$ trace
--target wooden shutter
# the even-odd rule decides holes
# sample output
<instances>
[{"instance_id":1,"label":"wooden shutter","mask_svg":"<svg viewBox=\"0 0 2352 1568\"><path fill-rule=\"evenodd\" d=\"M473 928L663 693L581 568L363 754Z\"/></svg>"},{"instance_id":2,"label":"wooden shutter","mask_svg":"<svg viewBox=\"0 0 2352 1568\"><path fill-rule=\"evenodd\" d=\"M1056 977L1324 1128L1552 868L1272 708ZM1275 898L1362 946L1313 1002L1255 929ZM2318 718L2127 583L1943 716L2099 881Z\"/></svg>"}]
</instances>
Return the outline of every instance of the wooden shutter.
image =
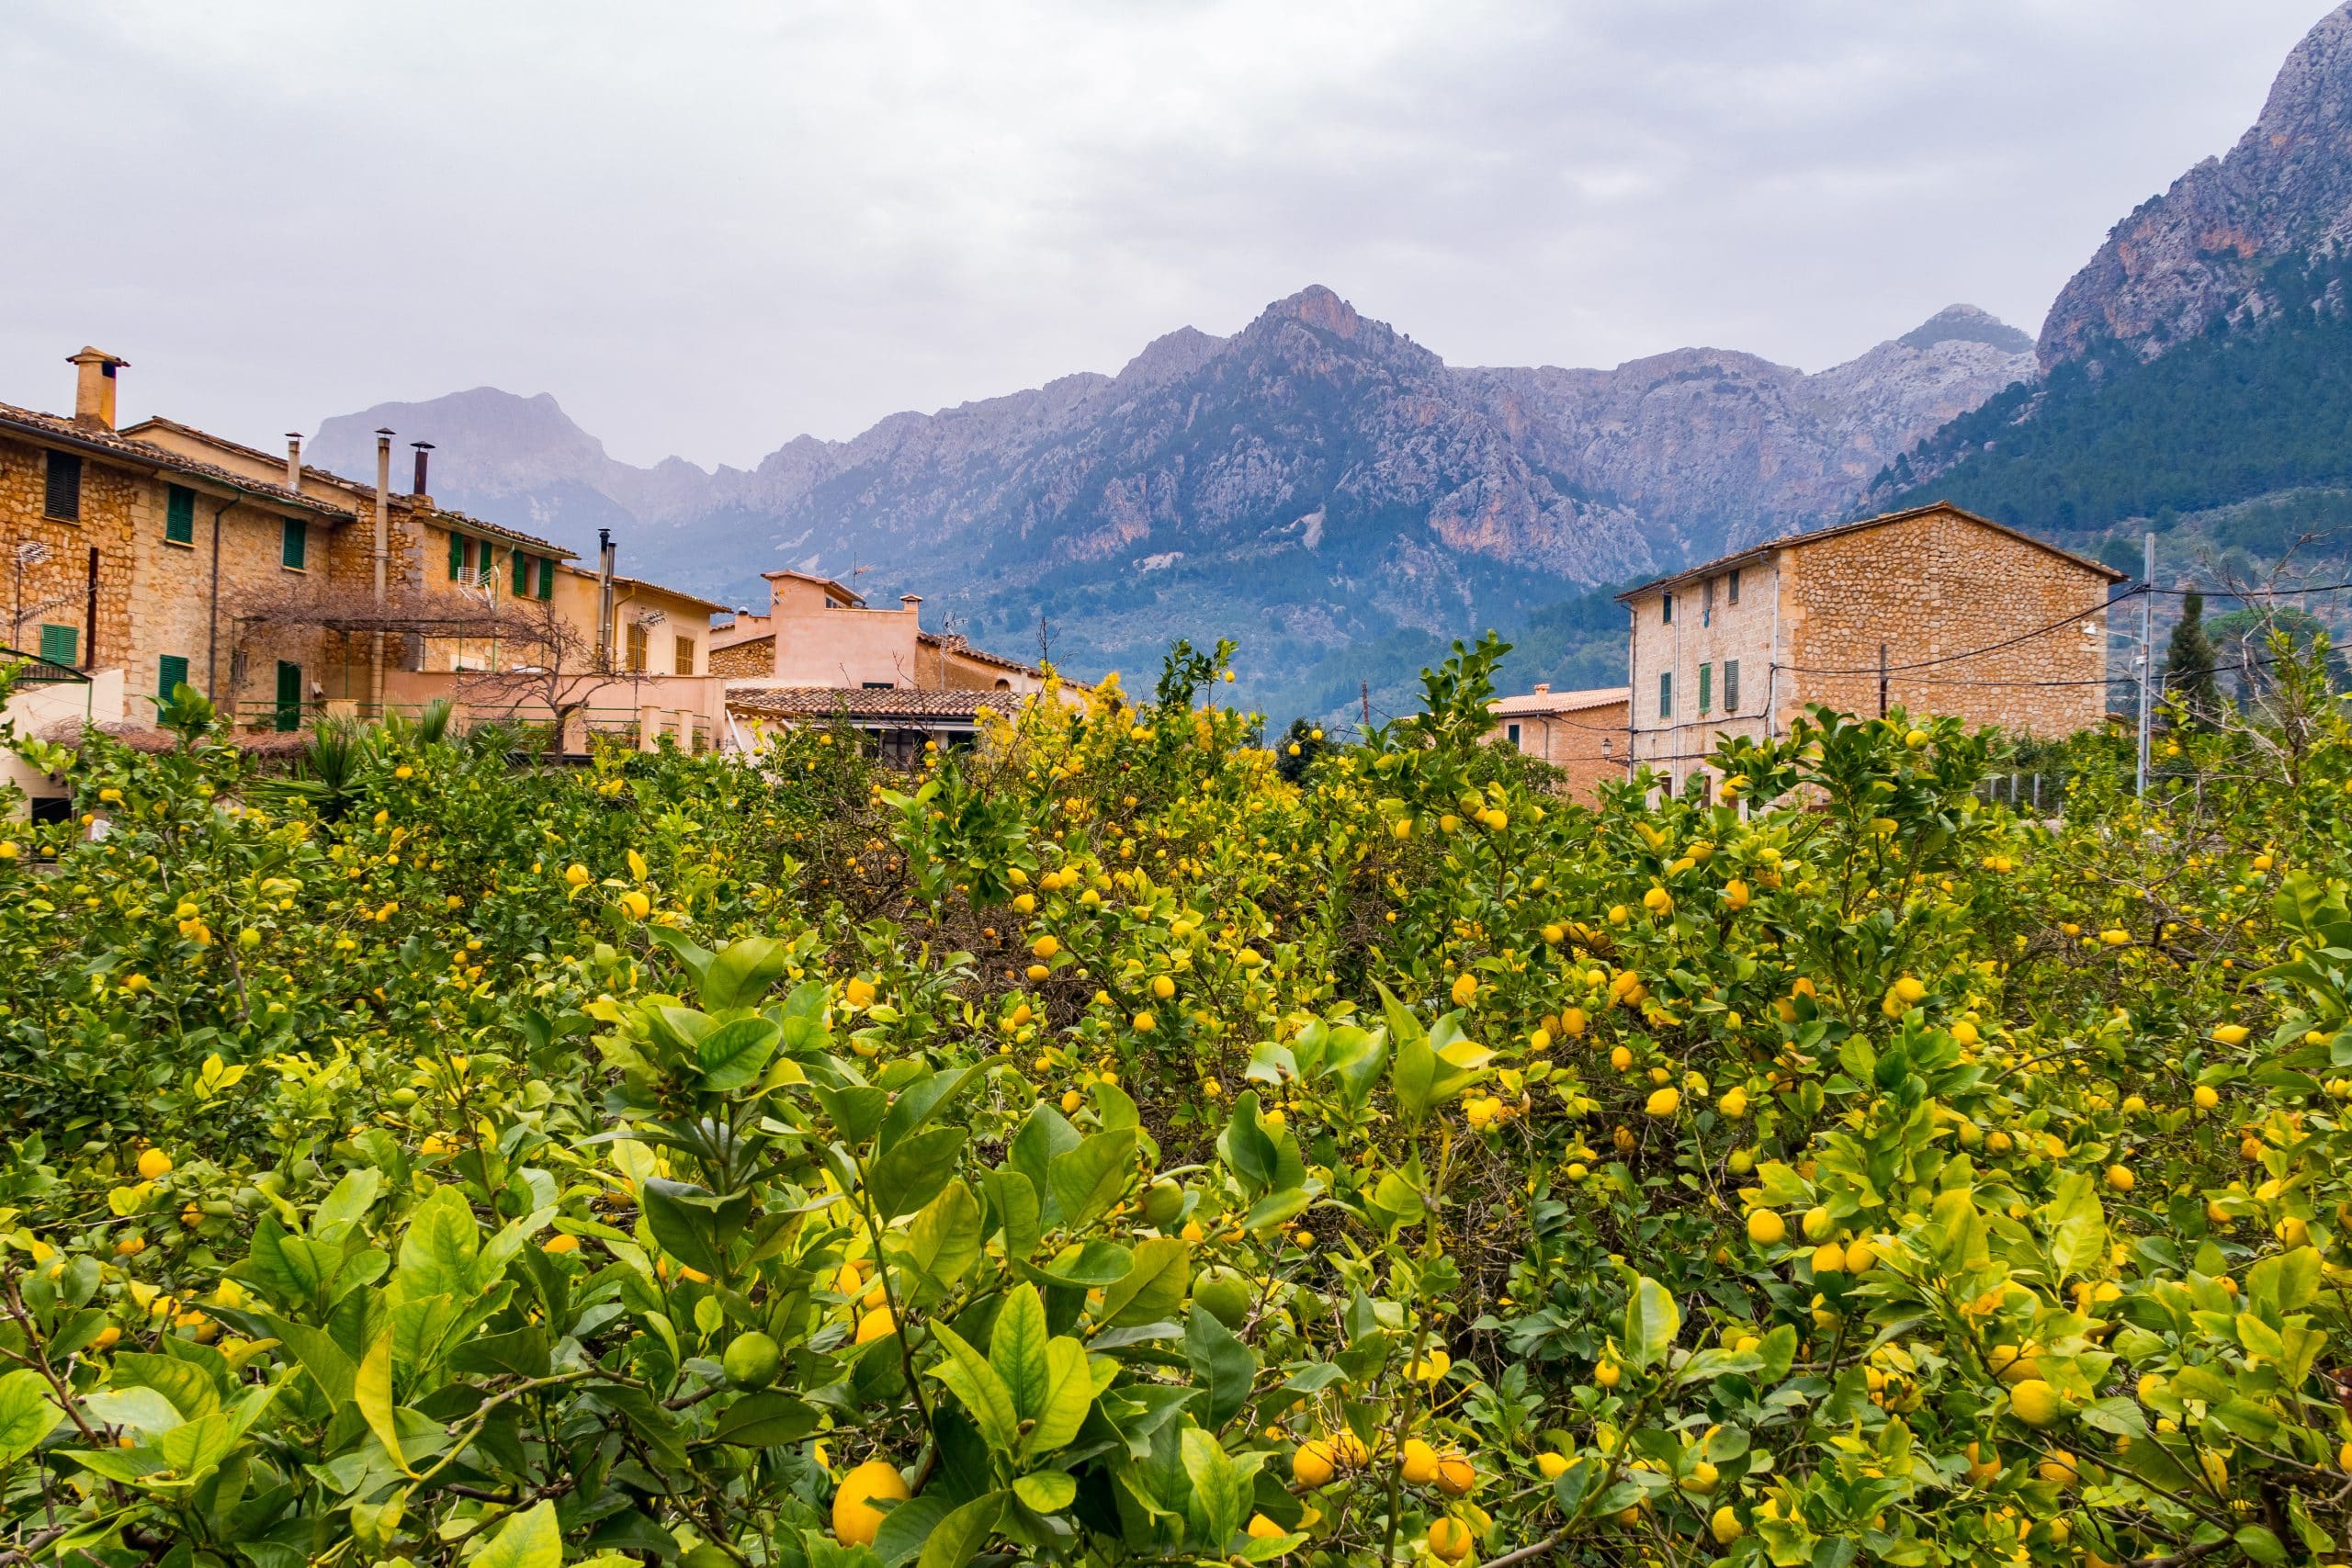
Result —
<instances>
[{"instance_id":1,"label":"wooden shutter","mask_svg":"<svg viewBox=\"0 0 2352 1568\"><path fill-rule=\"evenodd\" d=\"M543 601L551 600L554 588L556 564L552 558L538 558L537 597Z\"/></svg>"},{"instance_id":2,"label":"wooden shutter","mask_svg":"<svg viewBox=\"0 0 2352 1568\"><path fill-rule=\"evenodd\" d=\"M281 559L285 568L300 570L305 569L307 553L307 524L303 519L289 517L283 519Z\"/></svg>"},{"instance_id":3,"label":"wooden shutter","mask_svg":"<svg viewBox=\"0 0 2352 1568\"><path fill-rule=\"evenodd\" d=\"M159 658L157 696L169 701L176 685L187 683L188 676L188 660L185 656L164 655Z\"/></svg>"},{"instance_id":4,"label":"wooden shutter","mask_svg":"<svg viewBox=\"0 0 2352 1568\"><path fill-rule=\"evenodd\" d=\"M1699 667L1698 701L1698 712L1702 717L1711 711L1713 682L1713 663L1703 663Z\"/></svg>"},{"instance_id":5,"label":"wooden shutter","mask_svg":"<svg viewBox=\"0 0 2352 1568\"><path fill-rule=\"evenodd\" d=\"M451 581L460 581L464 578L467 549L467 542L463 536L453 531L449 536L448 576Z\"/></svg>"},{"instance_id":6,"label":"wooden shutter","mask_svg":"<svg viewBox=\"0 0 2352 1568\"><path fill-rule=\"evenodd\" d=\"M274 728L281 732L291 732L300 728L303 699L302 668L298 664L281 660L277 663L277 700Z\"/></svg>"},{"instance_id":7,"label":"wooden shutter","mask_svg":"<svg viewBox=\"0 0 2352 1568\"><path fill-rule=\"evenodd\" d=\"M1659 689L1658 708L1660 718L1670 718L1672 715L1672 675L1670 671L1662 671L1659 676Z\"/></svg>"},{"instance_id":8,"label":"wooden shutter","mask_svg":"<svg viewBox=\"0 0 2352 1568\"><path fill-rule=\"evenodd\" d=\"M193 545L196 493L191 490L178 485L167 486L165 539L169 542L185 545Z\"/></svg>"},{"instance_id":9,"label":"wooden shutter","mask_svg":"<svg viewBox=\"0 0 2352 1568\"><path fill-rule=\"evenodd\" d=\"M1737 712L1739 704L1739 660L1727 660L1724 665L1724 709L1727 714Z\"/></svg>"},{"instance_id":10,"label":"wooden shutter","mask_svg":"<svg viewBox=\"0 0 2352 1568\"><path fill-rule=\"evenodd\" d=\"M649 640L648 633L643 624L632 624L627 628L628 669L633 672L643 672L647 670Z\"/></svg>"},{"instance_id":11,"label":"wooden shutter","mask_svg":"<svg viewBox=\"0 0 2352 1568\"><path fill-rule=\"evenodd\" d=\"M511 596L520 599L528 592L530 557L519 550L514 550L511 553Z\"/></svg>"},{"instance_id":12,"label":"wooden shutter","mask_svg":"<svg viewBox=\"0 0 2352 1568\"><path fill-rule=\"evenodd\" d=\"M694 675L696 649L695 641L692 637L681 636L674 638L674 666L676 674Z\"/></svg>"},{"instance_id":13,"label":"wooden shutter","mask_svg":"<svg viewBox=\"0 0 2352 1568\"><path fill-rule=\"evenodd\" d=\"M74 455L51 452L47 454L45 479L44 513L51 518L68 521L79 521L81 513L82 457Z\"/></svg>"},{"instance_id":14,"label":"wooden shutter","mask_svg":"<svg viewBox=\"0 0 2352 1568\"><path fill-rule=\"evenodd\" d=\"M49 662L68 667L77 664L79 628L66 625L45 624L40 628L40 657Z\"/></svg>"}]
</instances>

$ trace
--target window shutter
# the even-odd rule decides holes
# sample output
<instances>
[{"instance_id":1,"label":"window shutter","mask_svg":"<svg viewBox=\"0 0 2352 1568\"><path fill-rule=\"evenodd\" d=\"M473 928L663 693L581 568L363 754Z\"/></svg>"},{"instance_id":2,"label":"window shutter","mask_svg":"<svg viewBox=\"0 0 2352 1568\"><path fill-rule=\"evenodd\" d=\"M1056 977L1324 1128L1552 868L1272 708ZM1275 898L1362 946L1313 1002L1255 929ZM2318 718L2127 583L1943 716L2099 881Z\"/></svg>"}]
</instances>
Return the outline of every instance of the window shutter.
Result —
<instances>
[{"instance_id":1,"label":"window shutter","mask_svg":"<svg viewBox=\"0 0 2352 1568\"><path fill-rule=\"evenodd\" d=\"M51 663L68 667L77 664L79 628L70 626L45 624L40 627L40 658Z\"/></svg>"},{"instance_id":2,"label":"window shutter","mask_svg":"<svg viewBox=\"0 0 2352 1568\"><path fill-rule=\"evenodd\" d=\"M1672 675L1670 671L1662 671L1659 676L1659 691L1658 708L1661 718L1670 718L1672 715Z\"/></svg>"},{"instance_id":3,"label":"window shutter","mask_svg":"<svg viewBox=\"0 0 2352 1568\"><path fill-rule=\"evenodd\" d=\"M1671 592L1662 594L1662 624L1671 624L1673 618L1674 596Z\"/></svg>"},{"instance_id":4,"label":"window shutter","mask_svg":"<svg viewBox=\"0 0 2352 1568\"><path fill-rule=\"evenodd\" d=\"M461 581L464 577L467 548L467 542L463 536L453 531L449 536L448 578L452 581Z\"/></svg>"},{"instance_id":5,"label":"window shutter","mask_svg":"<svg viewBox=\"0 0 2352 1568\"><path fill-rule=\"evenodd\" d=\"M283 520L282 530L282 566L294 570L304 570L306 566L307 544L307 523L301 519L289 517Z\"/></svg>"},{"instance_id":6,"label":"window shutter","mask_svg":"<svg viewBox=\"0 0 2352 1568\"><path fill-rule=\"evenodd\" d=\"M513 597L521 598L528 592L530 557L519 550L514 550L511 553L511 592Z\"/></svg>"},{"instance_id":7,"label":"window shutter","mask_svg":"<svg viewBox=\"0 0 2352 1568\"><path fill-rule=\"evenodd\" d=\"M1736 713L1739 705L1739 660L1726 660L1724 666L1724 708L1726 714Z\"/></svg>"},{"instance_id":8,"label":"window shutter","mask_svg":"<svg viewBox=\"0 0 2352 1568\"><path fill-rule=\"evenodd\" d=\"M628 629L628 668L632 672L646 671L648 660L649 635L643 624L631 624Z\"/></svg>"},{"instance_id":9,"label":"window shutter","mask_svg":"<svg viewBox=\"0 0 2352 1568\"><path fill-rule=\"evenodd\" d=\"M696 649L695 641L692 637L681 636L674 638L674 665L675 672L682 675L691 675L695 672L695 668Z\"/></svg>"},{"instance_id":10,"label":"window shutter","mask_svg":"<svg viewBox=\"0 0 2352 1568\"><path fill-rule=\"evenodd\" d=\"M58 520L79 521L81 514L82 458L75 455L50 452L46 459L44 510L47 516Z\"/></svg>"},{"instance_id":11,"label":"window shutter","mask_svg":"<svg viewBox=\"0 0 2352 1568\"><path fill-rule=\"evenodd\" d=\"M185 487L172 485L167 487L167 494L165 539L170 542L187 545L193 544L196 492Z\"/></svg>"},{"instance_id":12,"label":"window shutter","mask_svg":"<svg viewBox=\"0 0 2352 1568\"><path fill-rule=\"evenodd\" d=\"M164 655L159 658L157 696L169 701L175 687L187 682L188 673L188 660L185 656Z\"/></svg>"},{"instance_id":13,"label":"window shutter","mask_svg":"<svg viewBox=\"0 0 2352 1568\"><path fill-rule=\"evenodd\" d=\"M1739 569L1733 569L1728 575L1728 589L1727 599L1729 604L1737 604L1740 601L1741 573Z\"/></svg>"},{"instance_id":14,"label":"window shutter","mask_svg":"<svg viewBox=\"0 0 2352 1568\"><path fill-rule=\"evenodd\" d=\"M274 728L280 732L293 732L300 728L303 699L302 670L299 664L279 660L277 666L277 700Z\"/></svg>"},{"instance_id":15,"label":"window shutter","mask_svg":"<svg viewBox=\"0 0 2352 1568\"><path fill-rule=\"evenodd\" d=\"M543 601L551 600L555 582L555 562L552 558L538 558L537 597Z\"/></svg>"},{"instance_id":16,"label":"window shutter","mask_svg":"<svg viewBox=\"0 0 2352 1568\"><path fill-rule=\"evenodd\" d=\"M1713 667L1711 663L1702 663L1698 671L1698 711L1700 716L1704 716L1710 712L1712 704L1712 687Z\"/></svg>"}]
</instances>

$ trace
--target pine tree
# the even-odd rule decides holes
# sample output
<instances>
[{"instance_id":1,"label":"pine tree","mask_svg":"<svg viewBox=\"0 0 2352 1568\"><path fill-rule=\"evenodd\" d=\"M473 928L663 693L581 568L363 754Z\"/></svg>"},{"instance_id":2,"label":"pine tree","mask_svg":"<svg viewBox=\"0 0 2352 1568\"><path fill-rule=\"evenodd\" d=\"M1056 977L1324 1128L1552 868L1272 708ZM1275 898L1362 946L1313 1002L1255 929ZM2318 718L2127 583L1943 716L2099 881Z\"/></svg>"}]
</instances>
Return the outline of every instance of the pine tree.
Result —
<instances>
[{"instance_id":1,"label":"pine tree","mask_svg":"<svg viewBox=\"0 0 2352 1568\"><path fill-rule=\"evenodd\" d=\"M2193 589L2185 595L2182 617L2172 632L2163 679L2165 692L2187 709L2194 721L2208 722L2220 709L2220 692L2216 672L2217 654L2202 623L2202 594Z\"/></svg>"}]
</instances>

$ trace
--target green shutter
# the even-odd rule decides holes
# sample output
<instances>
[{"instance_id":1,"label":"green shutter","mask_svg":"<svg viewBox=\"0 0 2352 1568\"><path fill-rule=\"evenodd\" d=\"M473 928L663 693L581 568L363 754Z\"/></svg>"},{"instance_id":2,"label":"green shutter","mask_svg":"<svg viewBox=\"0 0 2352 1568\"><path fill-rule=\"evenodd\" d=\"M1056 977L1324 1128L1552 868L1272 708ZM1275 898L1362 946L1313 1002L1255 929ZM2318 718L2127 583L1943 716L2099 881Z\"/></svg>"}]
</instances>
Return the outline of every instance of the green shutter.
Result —
<instances>
[{"instance_id":1,"label":"green shutter","mask_svg":"<svg viewBox=\"0 0 2352 1568\"><path fill-rule=\"evenodd\" d=\"M1672 715L1672 672L1661 672L1659 676L1659 690L1658 707L1660 718L1670 718Z\"/></svg>"},{"instance_id":2,"label":"green shutter","mask_svg":"<svg viewBox=\"0 0 2352 1568\"><path fill-rule=\"evenodd\" d=\"M1726 713L1736 713L1739 708L1739 660L1725 660L1724 668L1724 706Z\"/></svg>"},{"instance_id":3,"label":"green shutter","mask_svg":"<svg viewBox=\"0 0 2352 1568\"><path fill-rule=\"evenodd\" d=\"M79 629L74 626L44 623L40 629L40 657L49 662L68 667L77 664Z\"/></svg>"},{"instance_id":4,"label":"green shutter","mask_svg":"<svg viewBox=\"0 0 2352 1568\"><path fill-rule=\"evenodd\" d=\"M461 581L465 574L466 541L463 536L453 531L449 536L448 578L452 581Z\"/></svg>"},{"instance_id":5,"label":"green shutter","mask_svg":"<svg viewBox=\"0 0 2352 1568\"><path fill-rule=\"evenodd\" d=\"M543 601L551 600L555 582L555 561L550 558L539 558L537 565L537 597Z\"/></svg>"},{"instance_id":6,"label":"green shutter","mask_svg":"<svg viewBox=\"0 0 2352 1568\"><path fill-rule=\"evenodd\" d=\"M165 539L169 542L187 545L193 544L196 494L193 491L182 486L167 486L167 499Z\"/></svg>"},{"instance_id":7,"label":"green shutter","mask_svg":"<svg viewBox=\"0 0 2352 1568\"><path fill-rule=\"evenodd\" d=\"M1703 663L1699 667L1698 701L1698 713L1703 717L1712 710L1713 668L1712 663Z\"/></svg>"},{"instance_id":8,"label":"green shutter","mask_svg":"<svg viewBox=\"0 0 2352 1568\"><path fill-rule=\"evenodd\" d=\"M294 570L305 570L307 550L307 524L303 519L289 517L283 519L281 558L283 566Z\"/></svg>"},{"instance_id":9,"label":"green shutter","mask_svg":"<svg viewBox=\"0 0 2352 1568\"><path fill-rule=\"evenodd\" d=\"M274 728L281 732L291 732L300 728L303 699L302 670L300 665L281 660L277 664L277 702Z\"/></svg>"},{"instance_id":10,"label":"green shutter","mask_svg":"<svg viewBox=\"0 0 2352 1568\"><path fill-rule=\"evenodd\" d=\"M511 596L520 599L527 594L529 582L529 556L519 550L512 550L511 555Z\"/></svg>"},{"instance_id":11,"label":"green shutter","mask_svg":"<svg viewBox=\"0 0 2352 1568\"><path fill-rule=\"evenodd\" d=\"M169 701L176 686L188 682L188 660L184 656L164 655L159 658L157 695Z\"/></svg>"}]
</instances>

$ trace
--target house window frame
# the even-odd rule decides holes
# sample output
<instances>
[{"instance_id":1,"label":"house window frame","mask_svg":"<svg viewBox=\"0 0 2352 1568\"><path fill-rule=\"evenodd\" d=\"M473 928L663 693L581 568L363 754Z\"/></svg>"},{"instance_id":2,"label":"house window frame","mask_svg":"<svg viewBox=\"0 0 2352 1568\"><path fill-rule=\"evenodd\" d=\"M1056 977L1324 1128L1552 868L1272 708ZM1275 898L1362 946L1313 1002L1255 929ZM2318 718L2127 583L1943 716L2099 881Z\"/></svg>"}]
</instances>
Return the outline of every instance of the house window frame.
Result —
<instances>
[{"instance_id":1,"label":"house window frame","mask_svg":"<svg viewBox=\"0 0 2352 1568\"><path fill-rule=\"evenodd\" d=\"M1738 712L1739 686L1739 659L1728 659L1724 661L1723 697L1723 710L1727 716Z\"/></svg>"},{"instance_id":2,"label":"house window frame","mask_svg":"<svg viewBox=\"0 0 2352 1568\"><path fill-rule=\"evenodd\" d=\"M158 655L156 692L158 698L169 701L177 684L188 683L190 662L187 656L172 654Z\"/></svg>"},{"instance_id":3,"label":"house window frame","mask_svg":"<svg viewBox=\"0 0 2352 1568\"><path fill-rule=\"evenodd\" d=\"M1726 602L1728 605L1736 605L1740 603L1741 570L1734 567L1727 574L1727 582Z\"/></svg>"},{"instance_id":4,"label":"house window frame","mask_svg":"<svg viewBox=\"0 0 2352 1568\"><path fill-rule=\"evenodd\" d=\"M650 660L650 634L642 622L630 622L626 628L624 638L626 671L632 673L645 673L648 670Z\"/></svg>"},{"instance_id":5,"label":"house window frame","mask_svg":"<svg viewBox=\"0 0 2352 1568\"><path fill-rule=\"evenodd\" d=\"M552 557L541 557L537 558L537 598L543 602L551 601L554 592L556 562Z\"/></svg>"},{"instance_id":6,"label":"house window frame","mask_svg":"<svg viewBox=\"0 0 2352 1568\"><path fill-rule=\"evenodd\" d=\"M1702 661L1698 665L1697 699L1697 716L1702 718L1708 716L1712 711L1713 664L1710 661Z\"/></svg>"},{"instance_id":7,"label":"house window frame","mask_svg":"<svg viewBox=\"0 0 2352 1568\"><path fill-rule=\"evenodd\" d=\"M1715 580L1711 577L1702 581L1701 600L1702 614L1701 627L1711 627L1715 597Z\"/></svg>"},{"instance_id":8,"label":"house window frame","mask_svg":"<svg viewBox=\"0 0 2352 1568\"><path fill-rule=\"evenodd\" d=\"M281 518L281 570L298 572L307 572L308 519L289 515Z\"/></svg>"},{"instance_id":9,"label":"house window frame","mask_svg":"<svg viewBox=\"0 0 2352 1568\"><path fill-rule=\"evenodd\" d=\"M192 549L194 546L195 507L198 493L190 487L167 483L165 487L165 526L163 537L164 543Z\"/></svg>"},{"instance_id":10,"label":"house window frame","mask_svg":"<svg viewBox=\"0 0 2352 1568\"><path fill-rule=\"evenodd\" d=\"M692 676L695 671L697 649L694 637L683 635L673 635L673 673Z\"/></svg>"},{"instance_id":11,"label":"house window frame","mask_svg":"<svg viewBox=\"0 0 2352 1568\"><path fill-rule=\"evenodd\" d=\"M1661 593L1661 625L1671 625L1673 620L1674 602L1674 594L1670 590Z\"/></svg>"},{"instance_id":12,"label":"house window frame","mask_svg":"<svg viewBox=\"0 0 2352 1568\"><path fill-rule=\"evenodd\" d=\"M1662 671L1658 677L1658 714L1661 720L1670 720L1673 716L1673 675L1671 671Z\"/></svg>"},{"instance_id":13,"label":"house window frame","mask_svg":"<svg viewBox=\"0 0 2352 1568\"><path fill-rule=\"evenodd\" d=\"M1516 750L1521 748L1521 728L1519 723L1513 722L1507 725L1506 729L1508 740Z\"/></svg>"},{"instance_id":14,"label":"house window frame","mask_svg":"<svg viewBox=\"0 0 2352 1568\"><path fill-rule=\"evenodd\" d=\"M44 661L68 668L79 668L81 649L81 627L60 623L41 623L39 635L39 655Z\"/></svg>"},{"instance_id":15,"label":"house window frame","mask_svg":"<svg viewBox=\"0 0 2352 1568\"><path fill-rule=\"evenodd\" d=\"M50 451L45 454L43 501L43 514L46 519L77 524L82 520L85 469L83 457L75 454Z\"/></svg>"}]
</instances>

